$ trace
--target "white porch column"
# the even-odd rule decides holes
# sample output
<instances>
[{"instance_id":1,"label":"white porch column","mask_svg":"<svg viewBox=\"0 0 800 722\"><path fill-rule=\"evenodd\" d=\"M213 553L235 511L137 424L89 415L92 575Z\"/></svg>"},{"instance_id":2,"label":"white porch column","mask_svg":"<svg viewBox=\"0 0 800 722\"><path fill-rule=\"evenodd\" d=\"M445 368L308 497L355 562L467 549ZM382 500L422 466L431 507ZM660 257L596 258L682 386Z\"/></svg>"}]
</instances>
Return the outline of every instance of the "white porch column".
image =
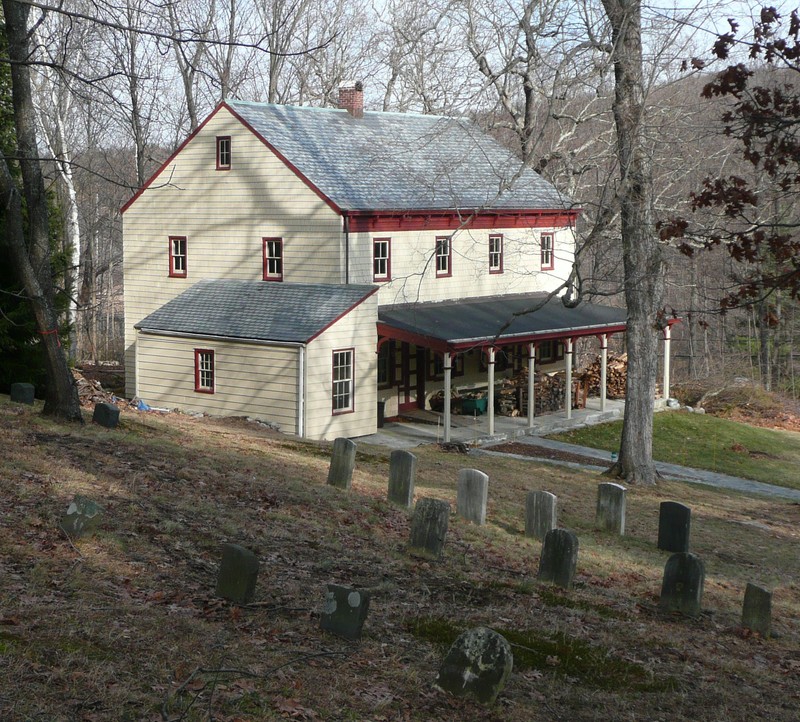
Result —
<instances>
[{"instance_id":1,"label":"white porch column","mask_svg":"<svg viewBox=\"0 0 800 722\"><path fill-rule=\"evenodd\" d=\"M443 422L444 426L443 437L443 441L446 443L450 441L450 428L451 406L451 356L450 352L444 352L444 415Z\"/></svg>"},{"instance_id":2,"label":"white porch column","mask_svg":"<svg viewBox=\"0 0 800 722\"><path fill-rule=\"evenodd\" d=\"M488 432L490 437L494 435L494 388L495 366L495 351L494 347L490 347L488 353L488 384L487 405L489 428Z\"/></svg>"},{"instance_id":3,"label":"white porch column","mask_svg":"<svg viewBox=\"0 0 800 722\"><path fill-rule=\"evenodd\" d=\"M534 377L535 369L535 343L528 343L528 403L527 408L528 424L528 428L533 428L534 424L535 402L535 381Z\"/></svg>"},{"instance_id":4,"label":"white porch column","mask_svg":"<svg viewBox=\"0 0 800 722\"><path fill-rule=\"evenodd\" d=\"M567 338L565 341L565 356L566 378L566 389L565 393L566 399L566 419L572 419L572 384L573 342L572 338Z\"/></svg>"},{"instance_id":5,"label":"white porch column","mask_svg":"<svg viewBox=\"0 0 800 722\"><path fill-rule=\"evenodd\" d=\"M607 334L602 334L599 336L600 344L601 358L600 381L600 409L602 413L606 410L607 390L607 368L608 338Z\"/></svg>"},{"instance_id":6,"label":"white porch column","mask_svg":"<svg viewBox=\"0 0 800 722\"><path fill-rule=\"evenodd\" d=\"M665 401L670 397L670 357L671 335L671 328L668 324L664 330L664 348L663 371L663 397Z\"/></svg>"}]
</instances>

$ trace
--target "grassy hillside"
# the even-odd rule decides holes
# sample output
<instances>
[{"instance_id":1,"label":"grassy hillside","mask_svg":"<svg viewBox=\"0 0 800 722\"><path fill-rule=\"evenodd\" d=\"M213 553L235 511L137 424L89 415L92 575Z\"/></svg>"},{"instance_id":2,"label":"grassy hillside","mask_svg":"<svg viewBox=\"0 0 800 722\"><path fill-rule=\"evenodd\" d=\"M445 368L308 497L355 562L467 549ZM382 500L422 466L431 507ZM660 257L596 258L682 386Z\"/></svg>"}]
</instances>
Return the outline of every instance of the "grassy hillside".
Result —
<instances>
[{"instance_id":1,"label":"grassy hillside","mask_svg":"<svg viewBox=\"0 0 800 722\"><path fill-rule=\"evenodd\" d=\"M389 449L359 446L353 490L346 494L325 485L330 445L302 443L241 421L123 413L121 429L62 427L0 399L0 504L0 719L93 720L596 720L600 719L795 720L800 702L800 506L719 492L668 481L656 488L629 490L627 537L619 538L592 528L598 476L519 460L445 453L434 447L419 447L417 495L454 500L457 470L475 466L490 475L488 524L479 528L452 516L445 556L438 564L411 559L405 552L410 515L385 501ZM448 644L461 629L479 625L500 629L514 644L515 668L497 704L490 709L437 692L430 686ZM695 621L662 615L656 608L666 554L655 549L659 502L679 499L693 508L692 548L706 563L705 613ZM577 588L567 593L535 581L541 545L522 536L524 496L532 488L558 494L560 523L579 535ZM345 642L320 631L319 620L327 582L368 588L373 598L362 642ZM262 563L255 604L240 608L213 596L220 546L231 540L256 551ZM741 602L747 580L774 588L774 639L764 641L739 629ZM73 542L58 530L58 522L75 493L91 497L106 509L98 535Z\"/></svg>"},{"instance_id":2,"label":"grassy hillside","mask_svg":"<svg viewBox=\"0 0 800 722\"><path fill-rule=\"evenodd\" d=\"M653 456L658 460L732 475L796 489L800 489L800 432L761 428L714 416L678 411L658 413L654 417L654 433ZM567 432L551 437L563 441L611 451L619 450L622 420Z\"/></svg>"}]
</instances>

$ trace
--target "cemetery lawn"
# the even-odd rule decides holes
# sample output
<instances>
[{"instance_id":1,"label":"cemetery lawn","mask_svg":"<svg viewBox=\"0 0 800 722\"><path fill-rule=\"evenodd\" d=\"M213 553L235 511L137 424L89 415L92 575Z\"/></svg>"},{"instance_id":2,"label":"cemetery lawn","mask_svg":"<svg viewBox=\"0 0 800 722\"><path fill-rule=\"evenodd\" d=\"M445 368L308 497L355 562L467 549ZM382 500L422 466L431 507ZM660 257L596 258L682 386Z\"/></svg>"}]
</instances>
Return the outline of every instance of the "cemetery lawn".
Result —
<instances>
[{"instance_id":1,"label":"cemetery lawn","mask_svg":"<svg viewBox=\"0 0 800 722\"><path fill-rule=\"evenodd\" d=\"M452 515L443 558L435 563L407 555L410 513L385 501L390 450L359 443L352 489L348 493L325 485L332 444L301 442L240 419L215 419L123 411L119 429L56 424L0 396L0 720L162 721L328 720L501 722L619 720L796 721L800 700L800 505L665 480L656 487L629 489L626 537L593 529L599 475L495 455L472 456L419 446L416 496L446 499L454 510L458 469L474 467L490 475L487 524L479 527ZM496 704L490 708L437 691L432 684L447 648L458 633L486 625L507 636L515 656L514 669ZM702 615L692 620L659 612L658 601L667 553L656 549L659 503L678 500L692 508L691 550L702 558L706 572ZM525 495L532 489L557 493L560 525L577 533L580 545L575 587L567 591L536 581L541 544L523 536ZM320 630L320 616L328 583L355 586L372 594L369 613L360 642L345 641ZM214 596L222 544L238 543L257 554L261 565L254 603L241 607ZM746 582L773 589L773 638L766 640L739 627ZM59 521L76 494L93 499L104 509L96 535L73 540L59 530Z\"/></svg>"},{"instance_id":2,"label":"cemetery lawn","mask_svg":"<svg viewBox=\"0 0 800 722\"><path fill-rule=\"evenodd\" d=\"M706 414L698 414L681 411L655 413L653 453L655 460L713 471L800 490L800 432L758 427ZM564 432L550 437L561 441L609 451L618 451L622 427L622 420Z\"/></svg>"}]
</instances>

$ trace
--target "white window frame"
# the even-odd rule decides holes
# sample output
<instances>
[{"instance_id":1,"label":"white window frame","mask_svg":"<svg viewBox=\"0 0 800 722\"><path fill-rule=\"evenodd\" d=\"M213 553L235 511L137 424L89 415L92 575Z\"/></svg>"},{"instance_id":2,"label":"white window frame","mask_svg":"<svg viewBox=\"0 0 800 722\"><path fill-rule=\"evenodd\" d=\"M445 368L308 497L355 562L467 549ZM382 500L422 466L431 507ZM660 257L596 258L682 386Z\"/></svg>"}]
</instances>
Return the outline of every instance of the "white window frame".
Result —
<instances>
[{"instance_id":1,"label":"white window frame","mask_svg":"<svg viewBox=\"0 0 800 722\"><path fill-rule=\"evenodd\" d=\"M355 348L337 349L332 351L332 411L333 415L352 413L354 409L355 367Z\"/></svg>"}]
</instances>

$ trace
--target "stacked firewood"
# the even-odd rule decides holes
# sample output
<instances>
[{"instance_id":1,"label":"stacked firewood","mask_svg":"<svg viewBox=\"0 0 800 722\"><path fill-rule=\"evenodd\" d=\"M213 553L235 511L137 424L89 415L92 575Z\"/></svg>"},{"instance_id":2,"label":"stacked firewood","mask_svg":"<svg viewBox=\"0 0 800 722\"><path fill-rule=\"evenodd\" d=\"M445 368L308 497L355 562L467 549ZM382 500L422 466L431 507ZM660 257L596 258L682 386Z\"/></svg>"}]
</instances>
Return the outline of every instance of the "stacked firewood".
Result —
<instances>
[{"instance_id":1,"label":"stacked firewood","mask_svg":"<svg viewBox=\"0 0 800 722\"><path fill-rule=\"evenodd\" d=\"M607 398L614 399L624 398L626 388L627 366L627 353L622 355L609 357L607 364ZM580 378L587 384L589 396L600 396L601 360L599 354L593 363L580 374Z\"/></svg>"},{"instance_id":2,"label":"stacked firewood","mask_svg":"<svg viewBox=\"0 0 800 722\"><path fill-rule=\"evenodd\" d=\"M534 375L535 391L534 403L535 415L557 411L564 408L565 378L563 372L551 374L543 374L536 371ZM503 380L499 393L498 411L503 414L514 416L527 414L528 402L528 369L524 367L511 378Z\"/></svg>"}]
</instances>

